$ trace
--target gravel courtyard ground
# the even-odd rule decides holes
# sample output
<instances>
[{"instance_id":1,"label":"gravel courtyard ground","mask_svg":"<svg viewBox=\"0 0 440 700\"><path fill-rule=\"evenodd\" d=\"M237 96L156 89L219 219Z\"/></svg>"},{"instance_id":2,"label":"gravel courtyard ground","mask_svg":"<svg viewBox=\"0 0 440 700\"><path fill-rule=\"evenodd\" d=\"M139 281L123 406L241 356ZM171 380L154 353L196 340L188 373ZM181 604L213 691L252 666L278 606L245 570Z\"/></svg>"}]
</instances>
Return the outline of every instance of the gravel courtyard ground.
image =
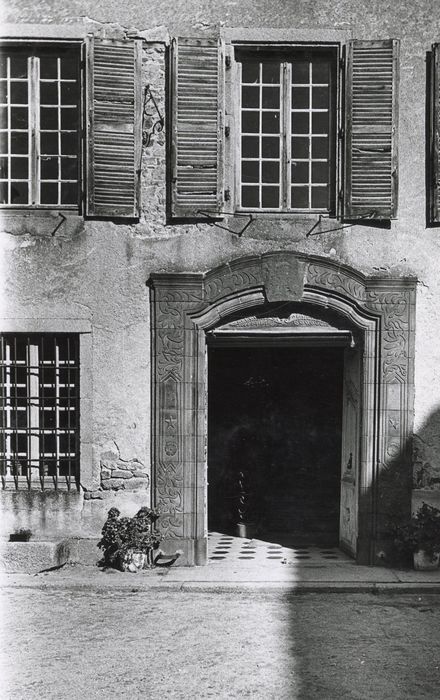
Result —
<instances>
[{"instance_id":1,"label":"gravel courtyard ground","mask_svg":"<svg viewBox=\"0 0 440 700\"><path fill-rule=\"evenodd\" d=\"M2 592L2 699L147 698L158 700L173 698L241 698L305 700L359 699L368 700L436 699L440 697L440 595L388 595L328 593L293 594L255 590L223 592L136 589L134 580L133 590L50 588L5 588Z\"/></svg>"}]
</instances>

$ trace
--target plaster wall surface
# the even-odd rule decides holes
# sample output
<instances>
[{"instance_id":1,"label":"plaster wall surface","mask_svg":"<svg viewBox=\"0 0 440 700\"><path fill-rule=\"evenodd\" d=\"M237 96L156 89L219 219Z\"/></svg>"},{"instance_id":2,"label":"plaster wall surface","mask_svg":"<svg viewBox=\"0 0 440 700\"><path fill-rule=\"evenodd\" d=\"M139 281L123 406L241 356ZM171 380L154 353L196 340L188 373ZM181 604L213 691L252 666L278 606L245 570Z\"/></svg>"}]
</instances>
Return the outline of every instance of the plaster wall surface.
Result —
<instances>
[{"instance_id":1,"label":"plaster wall surface","mask_svg":"<svg viewBox=\"0 0 440 700\"><path fill-rule=\"evenodd\" d=\"M116 495L99 491L99 473L110 459L115 470L123 463L138 463L146 474L150 467L150 331L148 278L152 272L202 272L239 257L286 250L327 257L369 274L418 277L415 365L415 487L429 491L434 502L440 501L440 326L439 230L426 225L425 212L426 87L427 53L440 37L440 20L434 0L397 3L375 0L366 9L363 1L347 0L337 3L320 0L287 3L281 0L197 2L190 0L118 3L112 0L31 3L13 0L3 7L3 34L9 38L33 36L83 37L88 31L110 36L132 35L144 38L143 82L150 85L168 127L165 105L167 50L170 35L217 36L220 31L240 27L261 40L274 34L265 28L294 32L310 31L321 38L331 31L340 32L341 36L368 39L396 38L401 40L399 107L399 217L387 229L364 225L343 226L336 220L323 219L310 237L306 235L316 222L316 216L265 215L255 219L242 238L207 223L175 224L166 220L166 133L154 134L142 157L141 218L133 224L86 220L80 216L66 213L66 221L53 233L60 220L57 212L3 212L0 239L0 316L5 327L16 319L56 319L66 331L71 321L89 321L92 335L90 369L93 399L89 415L92 445L90 463L82 465L89 502L113 500ZM91 532L83 509L93 507L81 500L80 515L74 520L77 533ZM148 478L135 486L136 500L149 499ZM241 221L228 216L223 224L238 231ZM152 108L151 125L157 116Z\"/></svg>"}]
</instances>

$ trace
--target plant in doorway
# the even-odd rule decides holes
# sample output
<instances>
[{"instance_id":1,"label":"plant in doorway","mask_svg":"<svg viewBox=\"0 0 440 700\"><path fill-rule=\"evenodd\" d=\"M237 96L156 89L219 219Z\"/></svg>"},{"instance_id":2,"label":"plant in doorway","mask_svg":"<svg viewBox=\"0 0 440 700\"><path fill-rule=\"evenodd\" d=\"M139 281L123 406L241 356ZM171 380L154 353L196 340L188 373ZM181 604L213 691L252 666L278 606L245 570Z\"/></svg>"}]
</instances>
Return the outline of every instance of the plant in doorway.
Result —
<instances>
[{"instance_id":1,"label":"plant in doorway","mask_svg":"<svg viewBox=\"0 0 440 700\"><path fill-rule=\"evenodd\" d=\"M425 570L434 569L439 566L440 554L440 510L423 502L423 504L408 522L398 525L393 528L394 534L394 543L398 551L404 554L412 553L413 556L414 568L418 570Z\"/></svg>"},{"instance_id":2,"label":"plant in doorway","mask_svg":"<svg viewBox=\"0 0 440 700\"><path fill-rule=\"evenodd\" d=\"M155 528L155 524L159 516L156 510L144 506L132 517L120 517L120 511L114 507L108 511L108 517L102 529L102 537L97 546L103 551L103 558L100 564L105 567L117 568L123 571L136 572L145 569L150 569L156 566L170 566L180 555L180 551L171 556L166 556L159 548L161 537Z\"/></svg>"}]
</instances>

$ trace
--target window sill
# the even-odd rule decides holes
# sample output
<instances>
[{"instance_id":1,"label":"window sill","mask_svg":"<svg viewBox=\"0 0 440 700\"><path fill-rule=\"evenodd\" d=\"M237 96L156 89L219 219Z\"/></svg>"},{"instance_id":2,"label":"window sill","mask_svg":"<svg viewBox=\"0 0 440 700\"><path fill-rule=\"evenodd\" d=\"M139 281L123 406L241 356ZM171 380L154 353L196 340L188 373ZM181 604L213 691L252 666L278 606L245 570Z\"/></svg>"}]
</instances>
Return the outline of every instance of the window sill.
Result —
<instances>
[{"instance_id":1,"label":"window sill","mask_svg":"<svg viewBox=\"0 0 440 700\"><path fill-rule=\"evenodd\" d=\"M316 210L317 211L292 211L265 210L237 209L230 215L239 214L252 216L253 219L260 218L288 219L312 221L318 218L325 219L337 220L337 214L333 213Z\"/></svg>"}]
</instances>

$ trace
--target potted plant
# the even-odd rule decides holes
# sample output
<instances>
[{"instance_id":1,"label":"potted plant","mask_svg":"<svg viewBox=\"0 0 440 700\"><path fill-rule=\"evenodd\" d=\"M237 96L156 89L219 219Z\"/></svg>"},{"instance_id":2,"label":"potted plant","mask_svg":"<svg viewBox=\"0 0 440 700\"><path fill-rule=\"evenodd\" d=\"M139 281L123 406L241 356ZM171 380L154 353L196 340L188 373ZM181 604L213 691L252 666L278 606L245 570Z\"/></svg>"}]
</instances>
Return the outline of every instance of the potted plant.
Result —
<instances>
[{"instance_id":1,"label":"potted plant","mask_svg":"<svg viewBox=\"0 0 440 700\"><path fill-rule=\"evenodd\" d=\"M161 538L154 526L159 516L156 510L146 507L141 508L133 517L120 517L120 511L113 507L108 512L108 516L102 530L102 537L97 546L103 550L102 565L120 569L124 571L136 572L145 569L149 569L155 566L169 566L177 559L180 553L167 557L159 549Z\"/></svg>"},{"instance_id":2,"label":"potted plant","mask_svg":"<svg viewBox=\"0 0 440 700\"><path fill-rule=\"evenodd\" d=\"M418 570L425 570L434 569L439 566L440 552L440 510L423 502L423 504L408 522L398 526L394 530L394 542L397 548L402 552L411 552L413 556L414 568Z\"/></svg>"}]
</instances>

